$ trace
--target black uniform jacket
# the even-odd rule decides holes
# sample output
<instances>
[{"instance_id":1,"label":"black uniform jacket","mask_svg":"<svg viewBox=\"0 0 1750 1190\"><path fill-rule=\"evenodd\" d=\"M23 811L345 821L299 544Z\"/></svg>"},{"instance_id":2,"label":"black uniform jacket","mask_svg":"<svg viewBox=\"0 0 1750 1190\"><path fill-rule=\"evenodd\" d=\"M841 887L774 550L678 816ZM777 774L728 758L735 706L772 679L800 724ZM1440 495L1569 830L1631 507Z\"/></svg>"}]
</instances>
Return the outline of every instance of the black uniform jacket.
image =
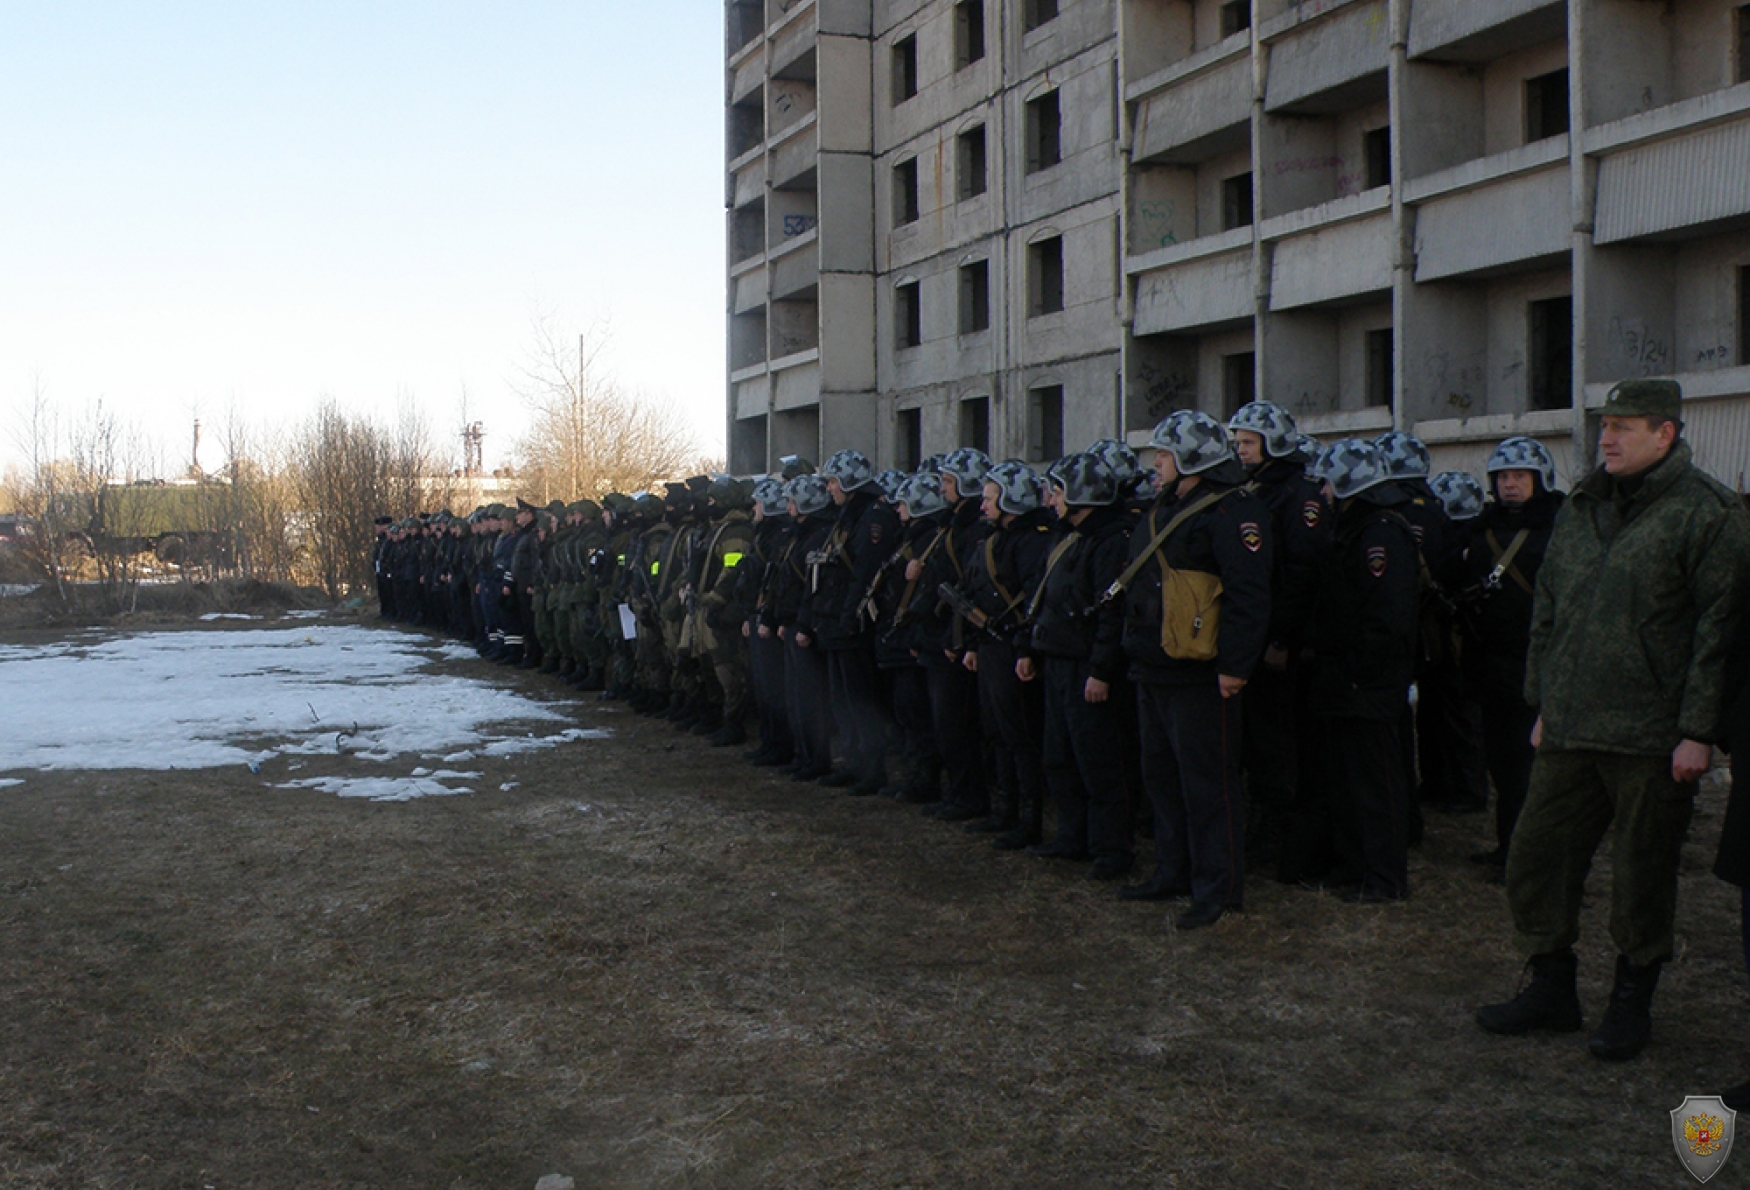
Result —
<instances>
[{"instance_id":1,"label":"black uniform jacket","mask_svg":"<svg viewBox=\"0 0 1750 1190\"><path fill-rule=\"evenodd\" d=\"M965 638L966 647L974 652L996 632L1006 643L1014 638L1040 579L1051 548L1056 539L1052 531L1055 518L1051 510L1042 508L1016 517L1006 525L993 524L980 547L971 552L961 590L987 615L987 631L969 631Z\"/></svg>"},{"instance_id":2,"label":"black uniform jacket","mask_svg":"<svg viewBox=\"0 0 1750 1190\"><path fill-rule=\"evenodd\" d=\"M1522 696L1535 586L1563 495L1541 491L1517 508L1492 502L1473 523L1457 586L1467 676L1479 683L1478 692L1499 691ZM1522 531L1528 534L1508 570L1492 588L1486 581Z\"/></svg>"},{"instance_id":3,"label":"black uniform jacket","mask_svg":"<svg viewBox=\"0 0 1750 1190\"><path fill-rule=\"evenodd\" d=\"M919 553L928 552L923 574L918 583L916 598L928 605L918 609L916 639L920 663L928 667L953 664L945 655L945 650L958 654L964 651L970 630L938 598L937 591L942 582L958 588L962 585L975 553L982 551L984 539L993 526L981 519L978 499L965 499L947 513L946 528L939 543L924 542Z\"/></svg>"},{"instance_id":4,"label":"black uniform jacket","mask_svg":"<svg viewBox=\"0 0 1750 1190\"><path fill-rule=\"evenodd\" d=\"M1315 714L1392 720L1401 715L1417 659L1421 585L1419 552L1412 531L1401 512L1406 496L1393 485L1385 485L1340 503L1330 554L1321 569L1308 647L1311 655L1311 703Z\"/></svg>"},{"instance_id":5,"label":"black uniform jacket","mask_svg":"<svg viewBox=\"0 0 1750 1190\"><path fill-rule=\"evenodd\" d=\"M1270 641L1292 653L1298 651L1311 611L1316 584L1318 563L1330 541L1330 514L1320 491L1320 485L1305 476L1303 463L1296 457L1284 460L1268 460L1253 473L1252 482L1258 496L1270 510L1274 553Z\"/></svg>"},{"instance_id":6,"label":"black uniform jacket","mask_svg":"<svg viewBox=\"0 0 1750 1190\"><path fill-rule=\"evenodd\" d=\"M1181 500L1173 491L1162 496L1131 532L1129 558L1134 561L1181 510L1215 492L1225 492L1222 500L1181 525L1159 550L1169 568L1217 575L1222 585L1217 653L1213 662L1170 659L1161 647L1162 603L1162 570L1154 557L1141 566L1126 592L1123 638L1132 680L1164 684L1214 684L1219 674L1249 680L1269 643L1273 558L1269 510L1257 496L1243 487L1247 478L1241 465L1230 461L1210 470Z\"/></svg>"},{"instance_id":7,"label":"black uniform jacket","mask_svg":"<svg viewBox=\"0 0 1750 1190\"><path fill-rule=\"evenodd\" d=\"M1053 553L1063 546L1037 597L1037 608L1023 654L1087 660L1091 677L1110 684L1125 674L1122 600L1097 608L1097 601L1123 571L1128 556L1131 518L1127 510L1118 506L1093 508L1079 526L1071 527L1066 519L1053 537Z\"/></svg>"},{"instance_id":8,"label":"black uniform jacket","mask_svg":"<svg viewBox=\"0 0 1750 1190\"><path fill-rule=\"evenodd\" d=\"M794 519L790 536L774 565L777 569L769 588L769 614L762 619L778 628L792 628L812 635L814 631L811 610L810 569L806 561L807 556L824 545L832 529L831 513L823 512Z\"/></svg>"},{"instance_id":9,"label":"black uniform jacket","mask_svg":"<svg viewBox=\"0 0 1750 1190\"><path fill-rule=\"evenodd\" d=\"M851 493L845 504L840 507L826 544L832 556L817 567L808 615L823 648L830 650L855 648L867 641L871 627L869 620L857 616L857 607L876 572L890 554L898 534L897 514L879 501L871 491L861 490Z\"/></svg>"}]
</instances>

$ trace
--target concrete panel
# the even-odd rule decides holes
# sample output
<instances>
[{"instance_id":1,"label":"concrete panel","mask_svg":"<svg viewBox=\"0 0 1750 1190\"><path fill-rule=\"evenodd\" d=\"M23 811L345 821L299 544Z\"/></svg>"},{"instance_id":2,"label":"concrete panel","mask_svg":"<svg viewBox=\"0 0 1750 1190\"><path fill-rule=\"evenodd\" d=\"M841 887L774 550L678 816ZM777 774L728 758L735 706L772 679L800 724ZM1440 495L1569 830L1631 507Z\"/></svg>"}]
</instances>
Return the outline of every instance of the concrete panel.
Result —
<instances>
[{"instance_id":1,"label":"concrete panel","mask_svg":"<svg viewBox=\"0 0 1750 1190\"><path fill-rule=\"evenodd\" d=\"M1739 270L1750 266L1750 231L1688 242L1679 246L1676 253L1676 328L1675 367L1684 371L1715 371L1740 366L1750 361L1740 357L1741 348L1748 345L1739 343L1741 303L1746 295L1739 294Z\"/></svg>"},{"instance_id":2,"label":"concrete panel","mask_svg":"<svg viewBox=\"0 0 1750 1190\"><path fill-rule=\"evenodd\" d=\"M1178 161L1184 150L1212 138L1220 140L1225 132L1230 140L1237 131L1242 137L1249 126L1253 86L1251 58L1244 55L1149 97L1136 106L1132 156L1137 161ZM1221 149L1232 148L1223 141Z\"/></svg>"},{"instance_id":3,"label":"concrete panel","mask_svg":"<svg viewBox=\"0 0 1750 1190\"><path fill-rule=\"evenodd\" d=\"M765 269L756 269L732 279L732 309L734 313L741 314L759 308L765 303L767 296L766 273Z\"/></svg>"},{"instance_id":4,"label":"concrete panel","mask_svg":"<svg viewBox=\"0 0 1750 1190\"><path fill-rule=\"evenodd\" d=\"M774 414L770 421L770 448L773 459L795 453L817 463L823 457L820 453L820 412L817 404Z\"/></svg>"},{"instance_id":5,"label":"concrete panel","mask_svg":"<svg viewBox=\"0 0 1750 1190\"><path fill-rule=\"evenodd\" d=\"M736 172L733 177L731 196L731 206L742 207L762 197L765 193L767 176L766 159L762 156Z\"/></svg>"},{"instance_id":6,"label":"concrete panel","mask_svg":"<svg viewBox=\"0 0 1750 1190\"><path fill-rule=\"evenodd\" d=\"M766 415L772 389L769 375L732 385L733 395L732 405L735 418L739 419Z\"/></svg>"},{"instance_id":7,"label":"concrete panel","mask_svg":"<svg viewBox=\"0 0 1750 1190\"><path fill-rule=\"evenodd\" d=\"M1275 243L1272 262L1271 309L1281 310L1327 302L1374 292L1391 290L1393 238L1389 212L1371 218L1346 222L1285 239Z\"/></svg>"},{"instance_id":8,"label":"concrete panel","mask_svg":"<svg viewBox=\"0 0 1750 1190\"><path fill-rule=\"evenodd\" d=\"M1587 289L1584 311L1587 335L1586 381L1607 382L1630 377L1666 376L1682 367L1675 355L1677 253L1674 246L1663 244L1628 244L1593 250L1586 267Z\"/></svg>"},{"instance_id":9,"label":"concrete panel","mask_svg":"<svg viewBox=\"0 0 1750 1190\"><path fill-rule=\"evenodd\" d=\"M1338 315L1330 310L1294 313L1272 313L1263 319L1263 383L1260 396L1281 405L1299 419L1340 411L1344 407L1340 380Z\"/></svg>"},{"instance_id":10,"label":"concrete panel","mask_svg":"<svg viewBox=\"0 0 1750 1190\"><path fill-rule=\"evenodd\" d=\"M871 42L852 38L822 36L817 47L819 85L816 104L820 115L820 146L823 152L870 153L873 142Z\"/></svg>"},{"instance_id":11,"label":"concrete panel","mask_svg":"<svg viewBox=\"0 0 1750 1190\"><path fill-rule=\"evenodd\" d=\"M1673 92L1675 100L1684 100L1735 85L1736 12L1743 0L1684 0L1681 19L1673 23L1671 32L1673 47Z\"/></svg>"},{"instance_id":12,"label":"concrete panel","mask_svg":"<svg viewBox=\"0 0 1750 1190\"><path fill-rule=\"evenodd\" d=\"M1397 328L1402 384L1400 403L1406 423L1474 416L1487 413L1487 302L1484 287L1475 285L1431 284L1411 286L1404 294L1401 322Z\"/></svg>"},{"instance_id":13,"label":"concrete panel","mask_svg":"<svg viewBox=\"0 0 1750 1190\"><path fill-rule=\"evenodd\" d=\"M819 161L819 213L823 226L820 268L827 272L872 272L874 267L874 219L872 201L872 164L869 157L853 154L823 154Z\"/></svg>"},{"instance_id":14,"label":"concrete panel","mask_svg":"<svg viewBox=\"0 0 1750 1190\"><path fill-rule=\"evenodd\" d=\"M1596 241L1601 245L1704 225L1714 221L1750 215L1750 124L1747 120L1628 150L1604 159L1599 173Z\"/></svg>"},{"instance_id":15,"label":"concrete panel","mask_svg":"<svg viewBox=\"0 0 1750 1190\"><path fill-rule=\"evenodd\" d=\"M1124 350L1125 384L1125 414L1122 428L1126 433L1150 430L1172 411L1197 406L1198 338L1193 335L1150 335L1127 337Z\"/></svg>"},{"instance_id":16,"label":"concrete panel","mask_svg":"<svg viewBox=\"0 0 1750 1190\"><path fill-rule=\"evenodd\" d=\"M822 34L841 34L854 37L868 38L871 34L872 9L868 0L816 0L818 25Z\"/></svg>"},{"instance_id":17,"label":"concrete panel","mask_svg":"<svg viewBox=\"0 0 1750 1190\"><path fill-rule=\"evenodd\" d=\"M1477 190L1432 200L1418 209L1416 237L1416 278L1418 282L1458 276L1569 253L1572 245L1568 170L1564 167L1508 178Z\"/></svg>"},{"instance_id":18,"label":"concrete panel","mask_svg":"<svg viewBox=\"0 0 1750 1190\"><path fill-rule=\"evenodd\" d=\"M875 392L839 392L823 391L820 396L821 449L823 456L848 448L867 449L877 443L880 405Z\"/></svg>"},{"instance_id":19,"label":"concrete panel","mask_svg":"<svg viewBox=\"0 0 1750 1190\"><path fill-rule=\"evenodd\" d=\"M1561 69L1569 64L1565 39L1534 47L1492 62L1484 68L1482 79L1484 154L1491 155L1509 151L1527 144L1525 84L1527 80Z\"/></svg>"},{"instance_id":20,"label":"concrete panel","mask_svg":"<svg viewBox=\"0 0 1750 1190\"><path fill-rule=\"evenodd\" d=\"M1300 105L1374 75L1383 76L1389 65L1389 15L1386 0L1376 0L1344 9L1329 18L1308 25L1270 46L1265 107L1272 111Z\"/></svg>"},{"instance_id":21,"label":"concrete panel","mask_svg":"<svg viewBox=\"0 0 1750 1190\"><path fill-rule=\"evenodd\" d=\"M771 259L771 292L774 299L786 299L815 292L819 282L819 241L817 240Z\"/></svg>"},{"instance_id":22,"label":"concrete panel","mask_svg":"<svg viewBox=\"0 0 1750 1190\"><path fill-rule=\"evenodd\" d=\"M770 378L772 386L772 408L776 410L789 410L818 403L820 391L820 368L818 363L806 363L779 371Z\"/></svg>"},{"instance_id":23,"label":"concrete panel","mask_svg":"<svg viewBox=\"0 0 1750 1190\"><path fill-rule=\"evenodd\" d=\"M1484 61L1544 41L1566 35L1566 5L1560 0L1444 0L1419 0L1412 6L1408 51L1411 58L1430 57L1453 61Z\"/></svg>"},{"instance_id":24,"label":"concrete panel","mask_svg":"<svg viewBox=\"0 0 1750 1190\"><path fill-rule=\"evenodd\" d=\"M810 116L803 126L774 146L768 160L772 185L779 189L814 188L817 184L817 164L819 155L818 134L818 119Z\"/></svg>"},{"instance_id":25,"label":"concrete panel","mask_svg":"<svg viewBox=\"0 0 1750 1190\"><path fill-rule=\"evenodd\" d=\"M1146 335L1185 330L1252 318L1254 311L1252 255L1249 250L1187 262L1142 275L1137 279L1133 325L1135 335Z\"/></svg>"},{"instance_id":26,"label":"concrete panel","mask_svg":"<svg viewBox=\"0 0 1750 1190\"><path fill-rule=\"evenodd\" d=\"M867 276L827 273L822 276L820 286L821 327L820 336L825 382L833 387L843 389L872 389L875 385L875 317L874 278Z\"/></svg>"},{"instance_id":27,"label":"concrete panel","mask_svg":"<svg viewBox=\"0 0 1750 1190\"><path fill-rule=\"evenodd\" d=\"M1404 129L1416 129L1414 136L1399 136L1402 176L1409 180L1450 168L1483 155L1483 91L1481 74L1471 69L1438 64L1410 62L1404 70L1398 119Z\"/></svg>"}]
</instances>

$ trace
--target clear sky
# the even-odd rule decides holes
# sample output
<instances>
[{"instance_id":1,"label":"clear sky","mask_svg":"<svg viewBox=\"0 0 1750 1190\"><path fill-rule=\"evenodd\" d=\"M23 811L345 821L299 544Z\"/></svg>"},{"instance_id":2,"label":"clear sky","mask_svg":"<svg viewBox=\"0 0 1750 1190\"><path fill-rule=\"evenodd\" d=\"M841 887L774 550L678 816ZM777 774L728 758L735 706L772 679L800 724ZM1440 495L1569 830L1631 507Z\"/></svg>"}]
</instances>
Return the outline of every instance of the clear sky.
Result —
<instances>
[{"instance_id":1,"label":"clear sky","mask_svg":"<svg viewBox=\"0 0 1750 1190\"><path fill-rule=\"evenodd\" d=\"M26 405L35 383L67 414L96 400L163 441L171 466L184 462L192 418L220 421L232 405L262 425L294 423L326 395L390 418L406 392L446 435L458 425L461 392L487 427L487 463L504 455L525 419L511 384L532 343L531 322L543 316L566 339L605 317L613 330L612 368L623 382L670 397L698 427L703 449L720 453L723 415L723 47L721 5L700 0L248 0L133 2L0 0L0 412ZM0 432L0 461L17 456L11 436Z\"/></svg>"}]
</instances>

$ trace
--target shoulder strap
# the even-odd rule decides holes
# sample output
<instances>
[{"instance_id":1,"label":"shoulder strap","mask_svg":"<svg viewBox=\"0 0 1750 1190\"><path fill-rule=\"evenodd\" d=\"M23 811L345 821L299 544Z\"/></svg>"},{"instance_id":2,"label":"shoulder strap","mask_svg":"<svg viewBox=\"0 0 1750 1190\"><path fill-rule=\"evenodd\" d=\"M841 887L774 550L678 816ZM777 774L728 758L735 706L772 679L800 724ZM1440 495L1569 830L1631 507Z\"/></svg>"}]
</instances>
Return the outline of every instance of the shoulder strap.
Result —
<instances>
[{"instance_id":1,"label":"shoulder strap","mask_svg":"<svg viewBox=\"0 0 1750 1190\"><path fill-rule=\"evenodd\" d=\"M1031 621L1036 618L1050 578L1060 562L1073 546L1082 539L1079 529L1073 529L1053 550L1048 558L1039 582L1028 605L1027 619Z\"/></svg>"},{"instance_id":2,"label":"shoulder strap","mask_svg":"<svg viewBox=\"0 0 1750 1190\"><path fill-rule=\"evenodd\" d=\"M1527 542L1531 531L1527 529L1520 529L1504 551L1492 529L1487 531L1485 535L1496 563L1485 582L1492 587L1498 585L1503 576L1510 576L1518 586L1528 594L1535 594L1532 586L1514 564L1518 554Z\"/></svg>"},{"instance_id":3,"label":"shoulder strap","mask_svg":"<svg viewBox=\"0 0 1750 1190\"><path fill-rule=\"evenodd\" d=\"M998 533L994 531L987 536L984 546L984 560L988 578L1004 603L1003 615L1006 615L1020 604L1025 597L1024 592L1020 594L1011 593L1002 581L998 571L996 548Z\"/></svg>"},{"instance_id":4,"label":"shoulder strap","mask_svg":"<svg viewBox=\"0 0 1750 1190\"><path fill-rule=\"evenodd\" d=\"M1128 587L1142 568L1160 549L1176 530L1193 517L1218 503L1234 490L1230 488L1208 494L1196 501L1173 517L1168 523L1131 562L1114 583L1101 597L1100 604L1108 603L1119 597Z\"/></svg>"}]
</instances>

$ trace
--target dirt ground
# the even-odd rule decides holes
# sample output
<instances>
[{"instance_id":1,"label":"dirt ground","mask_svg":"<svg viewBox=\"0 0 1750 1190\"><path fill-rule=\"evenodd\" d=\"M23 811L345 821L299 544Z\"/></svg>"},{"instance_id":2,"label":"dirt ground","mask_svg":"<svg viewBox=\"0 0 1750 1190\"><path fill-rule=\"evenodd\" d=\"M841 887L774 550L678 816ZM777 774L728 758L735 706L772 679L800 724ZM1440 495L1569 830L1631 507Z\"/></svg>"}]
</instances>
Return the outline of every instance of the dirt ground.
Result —
<instances>
[{"instance_id":1,"label":"dirt ground","mask_svg":"<svg viewBox=\"0 0 1750 1190\"><path fill-rule=\"evenodd\" d=\"M1656 1001L1656 1041L1639 1062L1607 1066L1586 1055L1583 1035L1510 1041L1481 1034L1469 1012L1516 985L1504 896L1464 860L1486 830L1481 818L1436 818L1412 868L1413 900L1369 909L1254 878L1245 912L1197 934L1174 935L1162 906L1120 904L1073 866L1004 853L899 804L799 786L616 707L588 702L573 713L615 737L470 765L484 772L474 795L384 805L268 788L273 771L37 773L0 794L0 1187L106 1188L516 1188L562 1172L582 1190L657 1187L1201 1187L1690 1186L1669 1142L1669 1110L1750 1074L1734 892L1708 875L1724 797L1708 788L1686 856L1679 946ZM1593 876L1581 991L1594 1026L1608 989L1607 860ZM560 698L549 680L464 662L446 666ZM1750 1156L1738 1155L1712 1185L1750 1186Z\"/></svg>"}]
</instances>

